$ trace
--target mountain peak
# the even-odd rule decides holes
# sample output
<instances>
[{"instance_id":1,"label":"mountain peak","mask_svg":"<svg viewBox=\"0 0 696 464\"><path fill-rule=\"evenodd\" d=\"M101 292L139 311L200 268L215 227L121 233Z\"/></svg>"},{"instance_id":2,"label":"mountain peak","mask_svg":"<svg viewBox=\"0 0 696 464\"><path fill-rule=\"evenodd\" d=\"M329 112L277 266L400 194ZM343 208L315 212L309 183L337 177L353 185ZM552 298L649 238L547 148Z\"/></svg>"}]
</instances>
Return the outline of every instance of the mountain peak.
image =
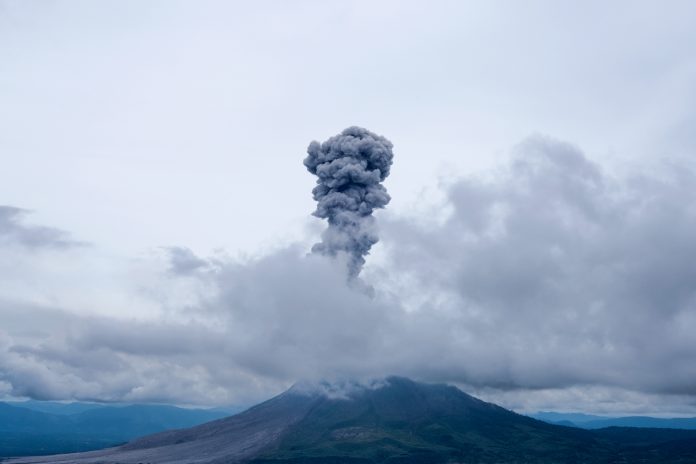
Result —
<instances>
[{"instance_id":1,"label":"mountain peak","mask_svg":"<svg viewBox=\"0 0 696 464\"><path fill-rule=\"evenodd\" d=\"M474 399L454 386L443 384L422 383L403 376L388 376L386 377L360 380L348 379L309 381L301 381L296 383L282 395L293 394L320 397L331 399L359 399L367 395L386 395L403 398L410 395L417 399L424 396L440 395Z\"/></svg>"},{"instance_id":2,"label":"mountain peak","mask_svg":"<svg viewBox=\"0 0 696 464\"><path fill-rule=\"evenodd\" d=\"M369 379L365 380L343 379L313 381L305 380L296 383L283 394L294 394L310 396L320 396L332 399L350 399L366 392L389 386L389 378Z\"/></svg>"}]
</instances>

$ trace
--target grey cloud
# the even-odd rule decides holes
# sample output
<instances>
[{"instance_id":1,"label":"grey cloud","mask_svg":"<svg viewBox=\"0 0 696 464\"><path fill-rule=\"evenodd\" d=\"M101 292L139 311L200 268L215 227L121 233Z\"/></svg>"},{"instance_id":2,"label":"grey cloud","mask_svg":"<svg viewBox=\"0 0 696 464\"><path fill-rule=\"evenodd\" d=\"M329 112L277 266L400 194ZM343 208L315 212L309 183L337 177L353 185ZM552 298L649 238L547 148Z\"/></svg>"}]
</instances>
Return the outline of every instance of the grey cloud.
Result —
<instances>
[{"instance_id":1,"label":"grey cloud","mask_svg":"<svg viewBox=\"0 0 696 464\"><path fill-rule=\"evenodd\" d=\"M53 248L62 249L81 245L85 244L72 240L68 233L59 229L44 226L28 225L23 222L24 218L30 211L12 206L0 205L0 244L3 243L17 244L30 249L49 248Z\"/></svg>"},{"instance_id":2,"label":"grey cloud","mask_svg":"<svg viewBox=\"0 0 696 464\"><path fill-rule=\"evenodd\" d=\"M507 170L489 179L473 178L458 180L447 189L453 213L442 227L425 228L398 219L385 226L385 244L389 246L390 269L403 269L422 288L448 293L453 311L467 315L466 329L482 346L469 354L473 357L494 355L489 372L475 367L464 379L481 384L500 382L511 387L541 388L588 384L612 385L657 392L695 394L692 380L696 374L696 343L688 334L696 328L696 262L689 258L696 255L696 211L687 200L696 194L695 174L686 167L617 178L610 176L573 146L538 136L521 145Z\"/></svg>"},{"instance_id":3,"label":"grey cloud","mask_svg":"<svg viewBox=\"0 0 696 464\"><path fill-rule=\"evenodd\" d=\"M219 331L192 322L164 323L151 321L123 320L110 317L83 317L55 308L19 305L4 301L0 303L0 322L11 319L28 318L35 322L36 330L30 333L10 328L4 332L0 330L0 380L9 385L9 394L47 400L74 399L110 402L137 401L189 404L230 404L234 402L256 400L275 391L251 388L252 379L227 358L225 345L228 337Z\"/></svg>"},{"instance_id":4,"label":"grey cloud","mask_svg":"<svg viewBox=\"0 0 696 464\"><path fill-rule=\"evenodd\" d=\"M6 326L0 340L0 378L16 394L57 398L96 398L112 401L154 400L206 404L260 399L301 379L370 379L391 373L427 380L454 382L510 405L530 409L533 403L549 408L577 401L589 406L595 397L604 411L642 405L642 412L694 408L696 368L696 286L695 244L696 212L688 200L696 194L695 174L686 167L617 177L608 174L573 146L538 136L520 145L510 164L490 175L460 179L446 188L451 212L445 223L425 225L394 216L384 218L381 260L366 267L362 275L375 289L373 296L346 282L344 270L332 259L292 246L243 263L227 259L200 275L200 281L215 291L201 293L197 304L188 305L182 318L171 317L166 323L71 316L52 320L50 330L39 322L33 333L22 333L21 324Z\"/></svg>"},{"instance_id":5,"label":"grey cloud","mask_svg":"<svg viewBox=\"0 0 696 464\"><path fill-rule=\"evenodd\" d=\"M22 331L23 324L9 328L0 353L0 379L11 384L13 394L44 398L64 398L99 399L103 401L162 400L184 403L231 403L250 397L257 400L288 386L296 380L347 375L359 377L376 374L382 361L364 366L371 352L382 353L388 340L383 340L379 332L397 324L398 308L374 300L346 284L345 271L334 262L321 256L306 256L301 248L290 248L244 264L231 262L213 275L219 291L215 297L201 302L196 313L185 313L203 322L180 320L167 323L73 316L61 311L40 310L30 307L12 310L12 304L0 302L0 319L22 317L38 321L34 331L28 335ZM158 388L167 384L166 395ZM42 323L50 320L50 328Z\"/></svg>"},{"instance_id":6,"label":"grey cloud","mask_svg":"<svg viewBox=\"0 0 696 464\"><path fill-rule=\"evenodd\" d=\"M165 247L163 248L168 254L170 266L168 271L173 275L185 276L195 274L195 273L209 268L211 264L207 261L194 254L189 248L183 247Z\"/></svg>"},{"instance_id":7,"label":"grey cloud","mask_svg":"<svg viewBox=\"0 0 696 464\"><path fill-rule=\"evenodd\" d=\"M348 261L348 270L350 278L357 276L365 262L365 257L378 239L372 214L375 209L385 207L391 199L382 183L389 174L393 156L391 142L385 138L362 128L354 126L320 144L314 141L309 145L304 163L308 170L317 177L317 185L312 191L314 198L318 203L314 215L328 220L329 227L322 235L322 241L313 247L314 252L331 256L345 254Z\"/></svg>"}]
</instances>

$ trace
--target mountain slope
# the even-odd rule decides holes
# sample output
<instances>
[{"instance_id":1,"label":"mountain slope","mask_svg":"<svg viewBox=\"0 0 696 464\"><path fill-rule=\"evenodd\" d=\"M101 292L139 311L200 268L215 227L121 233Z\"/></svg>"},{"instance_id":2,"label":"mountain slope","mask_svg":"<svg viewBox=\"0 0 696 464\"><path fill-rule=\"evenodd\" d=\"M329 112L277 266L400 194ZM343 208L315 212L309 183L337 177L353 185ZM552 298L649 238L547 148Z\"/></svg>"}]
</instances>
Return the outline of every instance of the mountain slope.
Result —
<instances>
[{"instance_id":1,"label":"mountain slope","mask_svg":"<svg viewBox=\"0 0 696 464\"><path fill-rule=\"evenodd\" d=\"M649 429L640 429L643 436L632 438L630 429L592 431L554 425L516 414L492 404L478 400L451 386L421 384L406 379L393 377L377 388L352 388L338 395L292 389L243 413L188 429L166 432L143 438L117 448L88 453L9 461L16 464L45 462L86 464L91 463L211 463L293 464L308 463L453 463L457 462L504 463L553 463L694 462L693 448L696 443L696 432L680 430L678 436L663 428L660 439L650 438Z\"/></svg>"},{"instance_id":2,"label":"mountain slope","mask_svg":"<svg viewBox=\"0 0 696 464\"><path fill-rule=\"evenodd\" d=\"M187 429L164 432L139 439L121 447L100 451L66 455L15 459L8 462L15 463L61 462L68 463L138 463L142 462L157 463L194 463L239 462L257 455L263 450L270 449L289 428L303 418L312 407L317 398L313 396L297 395L292 392L287 392L235 416L225 418Z\"/></svg>"},{"instance_id":3,"label":"mountain slope","mask_svg":"<svg viewBox=\"0 0 696 464\"><path fill-rule=\"evenodd\" d=\"M592 453L608 453L607 447L586 431L553 426L514 413L472 397L453 387L441 385L424 385L400 378L390 378L388 387L354 394L350 401L333 400L326 398L319 400L306 417L290 431L277 448L259 456L256 462L303 462L309 458L321 462L327 459L362 460L366 462L444 462L451 461L502 462L506 459L542 461Z\"/></svg>"}]
</instances>

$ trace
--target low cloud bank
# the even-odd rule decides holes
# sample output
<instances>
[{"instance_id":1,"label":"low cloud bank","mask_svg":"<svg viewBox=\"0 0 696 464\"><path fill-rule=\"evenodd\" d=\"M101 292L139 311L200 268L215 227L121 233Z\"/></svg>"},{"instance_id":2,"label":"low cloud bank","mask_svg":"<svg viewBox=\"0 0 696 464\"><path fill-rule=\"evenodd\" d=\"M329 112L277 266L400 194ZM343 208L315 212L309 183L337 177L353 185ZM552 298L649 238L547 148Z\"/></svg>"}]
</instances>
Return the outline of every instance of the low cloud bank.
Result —
<instances>
[{"instance_id":1,"label":"low cloud bank","mask_svg":"<svg viewBox=\"0 0 696 464\"><path fill-rule=\"evenodd\" d=\"M0 246L17 245L25 249L55 248L60 249L84 245L84 243L78 242L72 239L68 233L59 229L44 226L27 224L25 218L31 212L24 209L6 205L0 205Z\"/></svg>"},{"instance_id":2,"label":"low cloud bank","mask_svg":"<svg viewBox=\"0 0 696 464\"><path fill-rule=\"evenodd\" d=\"M696 196L694 172L684 167L621 177L610 176L571 145L537 136L519 145L509 165L486 176L463 178L446 186L448 217L435 225L384 214L378 218L382 238L379 263L368 263L361 277L368 285L347 284L344 268L323 255L308 255L306 249L295 245L244 263L228 259L207 260L182 247L166 249L169 259L160 266L165 288L183 281L194 298L152 320L78 316L68 311L7 300L0 302L0 320L15 319L15 325L0 324L0 385L9 395L48 399L78 399L218 404L251 402L277 392L300 379L370 379L392 373L425 380L455 382L513 407L560 407L585 395L584 405L596 399L604 410L627 408L620 392L648 412L678 407L696 412L696 341L692 335L696 327L696 209L690 199Z\"/></svg>"}]
</instances>

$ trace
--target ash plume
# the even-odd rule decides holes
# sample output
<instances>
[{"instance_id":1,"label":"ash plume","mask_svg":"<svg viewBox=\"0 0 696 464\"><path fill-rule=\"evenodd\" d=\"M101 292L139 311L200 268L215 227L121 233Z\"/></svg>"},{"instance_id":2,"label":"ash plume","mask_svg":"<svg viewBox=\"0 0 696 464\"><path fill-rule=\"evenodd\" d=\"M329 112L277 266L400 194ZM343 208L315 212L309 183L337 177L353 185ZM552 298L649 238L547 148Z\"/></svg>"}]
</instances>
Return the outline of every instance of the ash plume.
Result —
<instances>
[{"instance_id":1,"label":"ash plume","mask_svg":"<svg viewBox=\"0 0 696 464\"><path fill-rule=\"evenodd\" d=\"M312 215L328 220L328 227L322 235L322 241L313 246L312 252L330 256L344 256L347 260L349 278L357 277L365 262L365 256L378 239L372 214L375 208L383 208L391 199L382 183L389 174L393 157L392 142L361 127L352 126L322 143L313 140L308 147L308 155L304 160L304 164L311 173L317 176L317 185L312 192L318 206Z\"/></svg>"}]
</instances>

